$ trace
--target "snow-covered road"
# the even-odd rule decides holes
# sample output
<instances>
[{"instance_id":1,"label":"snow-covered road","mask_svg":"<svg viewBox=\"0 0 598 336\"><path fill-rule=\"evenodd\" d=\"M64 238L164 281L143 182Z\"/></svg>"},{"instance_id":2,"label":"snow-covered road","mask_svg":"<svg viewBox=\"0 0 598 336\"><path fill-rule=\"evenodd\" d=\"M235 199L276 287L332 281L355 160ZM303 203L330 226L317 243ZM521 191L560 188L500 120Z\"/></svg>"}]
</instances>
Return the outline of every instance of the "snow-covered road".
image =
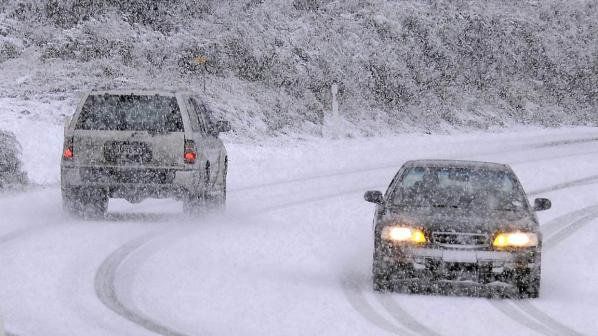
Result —
<instances>
[{"instance_id":1,"label":"snow-covered road","mask_svg":"<svg viewBox=\"0 0 598 336\"><path fill-rule=\"evenodd\" d=\"M594 257L598 240L598 131L587 128L552 130L519 129L507 133L448 135L409 135L383 138L270 143L262 146L230 144L229 203L225 215L191 219L180 214L181 206L177 202L152 200L134 206L120 200L111 201L109 217L101 221L82 221L63 215L55 173L60 143L47 142L57 157L47 156L47 162L27 163L46 186L0 197L0 306L8 332L18 336L91 335L391 335L597 335L598 331L598 260ZM470 297L376 294L371 291L372 205L362 201L365 189L384 189L404 160L421 158L452 158L510 162L531 197L544 196L553 200L553 209L538 214L543 225L545 247L541 297L536 300L491 300ZM24 143L25 150L38 150L32 144Z\"/></svg>"}]
</instances>

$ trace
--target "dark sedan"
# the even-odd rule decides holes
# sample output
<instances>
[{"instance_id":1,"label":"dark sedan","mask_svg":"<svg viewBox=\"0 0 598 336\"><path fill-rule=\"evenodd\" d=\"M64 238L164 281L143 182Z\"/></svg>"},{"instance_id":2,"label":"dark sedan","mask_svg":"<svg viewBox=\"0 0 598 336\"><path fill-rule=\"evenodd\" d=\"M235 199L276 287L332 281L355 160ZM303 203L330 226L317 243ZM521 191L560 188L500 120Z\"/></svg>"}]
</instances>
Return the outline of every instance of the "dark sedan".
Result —
<instances>
[{"instance_id":1,"label":"dark sedan","mask_svg":"<svg viewBox=\"0 0 598 336\"><path fill-rule=\"evenodd\" d=\"M542 238L535 211L550 209L551 204L548 199L538 198L531 207L521 185L511 168L507 165L482 162L446 160L419 160L407 162L398 172L384 195L378 191L368 191L365 195L366 200L377 204L375 215L375 242L373 266L373 284L376 291L397 290L415 292L428 292L450 288L483 290L488 289L498 289L502 292L514 293L521 297L538 297L540 288Z\"/></svg>"}]
</instances>

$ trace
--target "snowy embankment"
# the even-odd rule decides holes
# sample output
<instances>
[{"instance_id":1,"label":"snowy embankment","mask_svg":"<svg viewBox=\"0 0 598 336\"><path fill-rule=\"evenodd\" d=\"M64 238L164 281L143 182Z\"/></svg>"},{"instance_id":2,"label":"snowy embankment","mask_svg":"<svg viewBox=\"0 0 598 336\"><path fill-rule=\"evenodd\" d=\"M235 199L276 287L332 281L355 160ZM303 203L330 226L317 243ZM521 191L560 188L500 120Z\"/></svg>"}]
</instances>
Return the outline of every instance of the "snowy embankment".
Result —
<instances>
[{"instance_id":1,"label":"snowy embankment","mask_svg":"<svg viewBox=\"0 0 598 336\"><path fill-rule=\"evenodd\" d=\"M59 182L60 162L63 139L63 121L65 116L74 113L71 102L50 100L44 102L4 98L0 98L0 129L13 132L23 147L23 160L27 171L32 182L38 184L55 184Z\"/></svg>"},{"instance_id":2,"label":"snowy embankment","mask_svg":"<svg viewBox=\"0 0 598 336\"><path fill-rule=\"evenodd\" d=\"M412 134L356 139L272 138L259 142L226 139L230 160L228 211L223 218L188 219L180 214L180 204L167 200L149 200L136 205L112 199L107 220L87 222L65 216L61 209L58 171L62 141L61 111L65 106L53 103L34 108L49 112L39 116L21 112L33 109L27 104L12 106L12 114L2 114L0 127L14 131L24 147L25 166L35 182L46 186L3 197L0 207L3 219L0 229L0 256L4 273L0 280L0 300L9 332L22 336L80 334L93 336L111 334L142 335L191 335L200 334L289 335L298 334L355 335L373 334L438 335L570 334L581 333L591 335L598 327L592 317L598 313L594 304L598 297L595 258L588 257L596 244L595 207L598 132L592 128L547 129L513 128L494 133L476 132L441 135ZM544 238L554 242L543 258L543 296L529 305L508 304L504 307L480 298L435 297L373 294L370 288L372 206L361 199L365 189L384 189L403 161L419 158L454 158L484 160L510 163L529 192L571 181L575 182L541 194L553 199L554 209L540 214L541 223L553 223Z\"/></svg>"}]
</instances>

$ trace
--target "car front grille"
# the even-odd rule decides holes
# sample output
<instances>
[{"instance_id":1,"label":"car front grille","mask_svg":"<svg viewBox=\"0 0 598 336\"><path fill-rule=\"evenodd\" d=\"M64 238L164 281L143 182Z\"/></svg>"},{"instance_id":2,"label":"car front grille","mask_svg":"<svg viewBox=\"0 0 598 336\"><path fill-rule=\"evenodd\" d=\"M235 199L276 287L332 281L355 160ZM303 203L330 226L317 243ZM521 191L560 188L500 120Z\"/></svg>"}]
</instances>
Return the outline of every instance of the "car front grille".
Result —
<instances>
[{"instance_id":1,"label":"car front grille","mask_svg":"<svg viewBox=\"0 0 598 336\"><path fill-rule=\"evenodd\" d=\"M175 171L170 169L133 169L111 168L80 168L80 174L83 181L89 183L119 183L142 184L169 184L173 183L175 176Z\"/></svg>"},{"instance_id":2,"label":"car front grille","mask_svg":"<svg viewBox=\"0 0 598 336\"><path fill-rule=\"evenodd\" d=\"M490 245L490 239L487 234L473 233L444 232L443 232L432 232L432 242L440 246L458 248L474 248L485 247Z\"/></svg>"}]
</instances>

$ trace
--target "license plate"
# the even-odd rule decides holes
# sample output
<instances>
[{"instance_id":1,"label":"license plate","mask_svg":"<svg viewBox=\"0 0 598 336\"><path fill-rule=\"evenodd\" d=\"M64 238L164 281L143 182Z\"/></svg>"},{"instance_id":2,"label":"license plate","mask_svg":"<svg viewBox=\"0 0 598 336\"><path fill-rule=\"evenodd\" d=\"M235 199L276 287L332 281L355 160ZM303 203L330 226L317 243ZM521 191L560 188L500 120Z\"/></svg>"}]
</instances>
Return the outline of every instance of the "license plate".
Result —
<instances>
[{"instance_id":1,"label":"license plate","mask_svg":"<svg viewBox=\"0 0 598 336\"><path fill-rule=\"evenodd\" d=\"M116 164L119 163L147 163L152 161L152 153L148 144L140 142L113 142L105 145L104 148L104 157L106 161Z\"/></svg>"},{"instance_id":2,"label":"license plate","mask_svg":"<svg viewBox=\"0 0 598 336\"><path fill-rule=\"evenodd\" d=\"M120 144L122 145L118 146L117 150L121 155L126 157L133 156L141 156L144 152L144 148L141 146L137 145L125 144Z\"/></svg>"},{"instance_id":3,"label":"license plate","mask_svg":"<svg viewBox=\"0 0 598 336\"><path fill-rule=\"evenodd\" d=\"M477 262L477 258L475 252L469 251L449 250L445 250L447 251L443 251L443 261L450 262L473 263Z\"/></svg>"}]
</instances>

